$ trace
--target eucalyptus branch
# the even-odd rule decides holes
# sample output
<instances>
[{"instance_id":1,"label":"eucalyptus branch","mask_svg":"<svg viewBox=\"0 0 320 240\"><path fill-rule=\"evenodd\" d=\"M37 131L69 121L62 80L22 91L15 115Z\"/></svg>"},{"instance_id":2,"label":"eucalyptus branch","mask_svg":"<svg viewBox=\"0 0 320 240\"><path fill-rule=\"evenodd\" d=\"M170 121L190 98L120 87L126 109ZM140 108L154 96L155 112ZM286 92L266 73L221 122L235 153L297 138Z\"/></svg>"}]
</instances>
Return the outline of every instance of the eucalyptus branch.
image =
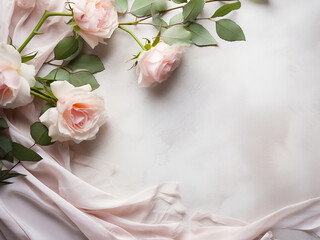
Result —
<instances>
[{"instance_id":1,"label":"eucalyptus branch","mask_svg":"<svg viewBox=\"0 0 320 240\"><path fill-rule=\"evenodd\" d=\"M15 164L2 175L0 177L2 179L6 177L17 165L21 163L20 159L16 164Z\"/></svg>"},{"instance_id":2,"label":"eucalyptus branch","mask_svg":"<svg viewBox=\"0 0 320 240\"><path fill-rule=\"evenodd\" d=\"M128 33L133 37L143 50L145 50L145 47L144 46L134 33L130 30L126 28L121 26L120 24L118 27L118 28L122 29L122 30L127 32Z\"/></svg>"},{"instance_id":3,"label":"eucalyptus branch","mask_svg":"<svg viewBox=\"0 0 320 240\"><path fill-rule=\"evenodd\" d=\"M55 100L50 97L49 97L43 93L36 90L37 89L31 88L30 90L30 94L31 94L42 99L55 106L56 104Z\"/></svg>"},{"instance_id":4,"label":"eucalyptus branch","mask_svg":"<svg viewBox=\"0 0 320 240\"><path fill-rule=\"evenodd\" d=\"M136 19L136 20L132 22L119 23L119 25L135 25L152 17L152 14L150 14L138 20L137 19L138 19L135 15L130 12L126 12L129 13L137 18ZM237 2L240 0L205 0L205 5L206 3L217 2ZM183 4L183 5L178 6L161 11L161 13L164 13L176 10L184 7L187 4Z\"/></svg>"},{"instance_id":5,"label":"eucalyptus branch","mask_svg":"<svg viewBox=\"0 0 320 240\"><path fill-rule=\"evenodd\" d=\"M46 10L36 26L33 30L32 32L25 41L20 47L18 50L20 54L22 51L31 40L34 36L41 34L39 31L39 30L47 18L53 16L67 16L71 17L73 16L72 13L53 12L49 12Z\"/></svg>"}]
</instances>

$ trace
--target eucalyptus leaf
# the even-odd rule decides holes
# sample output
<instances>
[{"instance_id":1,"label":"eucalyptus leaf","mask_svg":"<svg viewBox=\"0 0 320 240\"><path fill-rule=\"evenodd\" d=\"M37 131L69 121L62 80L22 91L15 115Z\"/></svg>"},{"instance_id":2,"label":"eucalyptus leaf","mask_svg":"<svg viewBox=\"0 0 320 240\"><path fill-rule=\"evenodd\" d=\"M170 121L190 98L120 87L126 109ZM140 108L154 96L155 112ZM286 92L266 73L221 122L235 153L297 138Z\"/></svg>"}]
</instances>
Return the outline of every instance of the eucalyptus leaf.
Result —
<instances>
[{"instance_id":1,"label":"eucalyptus leaf","mask_svg":"<svg viewBox=\"0 0 320 240\"><path fill-rule=\"evenodd\" d=\"M13 162L14 158L13 157L13 151L10 151L8 154L3 157L3 160L6 160L10 162Z\"/></svg>"},{"instance_id":2,"label":"eucalyptus leaf","mask_svg":"<svg viewBox=\"0 0 320 240\"><path fill-rule=\"evenodd\" d=\"M204 0L190 0L183 8L183 13L184 21L190 21L196 19L198 15L202 12L203 9L205 4Z\"/></svg>"},{"instance_id":3,"label":"eucalyptus leaf","mask_svg":"<svg viewBox=\"0 0 320 240\"><path fill-rule=\"evenodd\" d=\"M191 44L192 43L191 39L192 35L186 28L180 25L176 25L178 26L173 26L167 29L162 36L162 40L164 40L167 44L171 45L177 43L187 44Z\"/></svg>"},{"instance_id":4,"label":"eucalyptus leaf","mask_svg":"<svg viewBox=\"0 0 320 240\"><path fill-rule=\"evenodd\" d=\"M157 17L153 17L152 22L153 20L153 24L154 24L156 29L160 30L160 27L167 26L169 25L161 18Z\"/></svg>"},{"instance_id":5,"label":"eucalyptus leaf","mask_svg":"<svg viewBox=\"0 0 320 240\"><path fill-rule=\"evenodd\" d=\"M99 58L98 56L90 54L82 54L72 61L70 62L68 66L74 71L81 70L86 70L92 73L100 72L101 71L105 70L105 68L102 62Z\"/></svg>"},{"instance_id":6,"label":"eucalyptus leaf","mask_svg":"<svg viewBox=\"0 0 320 240\"><path fill-rule=\"evenodd\" d=\"M143 17L147 15L154 14L163 11L167 9L167 1L165 0L135 0L131 8L131 13L136 16L139 17Z\"/></svg>"},{"instance_id":7,"label":"eucalyptus leaf","mask_svg":"<svg viewBox=\"0 0 320 240\"><path fill-rule=\"evenodd\" d=\"M40 122L35 122L35 123L31 125L30 130L31 135L35 142L36 143L40 145L45 146L53 144L53 142L51 142L51 138L48 133L48 128Z\"/></svg>"},{"instance_id":8,"label":"eucalyptus leaf","mask_svg":"<svg viewBox=\"0 0 320 240\"><path fill-rule=\"evenodd\" d=\"M217 10L213 15L211 18L221 17L226 15L232 11L236 10L241 8L241 2L237 2L233 3L224 5Z\"/></svg>"},{"instance_id":9,"label":"eucalyptus leaf","mask_svg":"<svg viewBox=\"0 0 320 240\"><path fill-rule=\"evenodd\" d=\"M39 161L43 158L41 156L31 149L27 148L20 144L15 142L13 142L13 151L14 157L21 161Z\"/></svg>"},{"instance_id":10,"label":"eucalyptus leaf","mask_svg":"<svg viewBox=\"0 0 320 240\"><path fill-rule=\"evenodd\" d=\"M187 0L172 0L173 2L178 4L187 2Z\"/></svg>"},{"instance_id":11,"label":"eucalyptus leaf","mask_svg":"<svg viewBox=\"0 0 320 240\"><path fill-rule=\"evenodd\" d=\"M43 77L43 78L47 80L51 80L64 81L64 80L68 81L70 77L70 73L67 71L61 68L55 68L57 69L53 69L47 76Z\"/></svg>"},{"instance_id":12,"label":"eucalyptus leaf","mask_svg":"<svg viewBox=\"0 0 320 240\"><path fill-rule=\"evenodd\" d=\"M81 51L83 47L84 42L82 38L79 36L75 39L77 40L76 45L77 43L77 49L73 54L68 57L63 60L65 61L70 61L77 57Z\"/></svg>"},{"instance_id":13,"label":"eucalyptus leaf","mask_svg":"<svg viewBox=\"0 0 320 240\"><path fill-rule=\"evenodd\" d=\"M0 162L0 170L1 170L3 166L3 162L1 160Z\"/></svg>"},{"instance_id":14,"label":"eucalyptus leaf","mask_svg":"<svg viewBox=\"0 0 320 240\"><path fill-rule=\"evenodd\" d=\"M12 144L11 140L4 136L0 136L0 159L4 159L4 157L12 151Z\"/></svg>"},{"instance_id":15,"label":"eucalyptus leaf","mask_svg":"<svg viewBox=\"0 0 320 240\"><path fill-rule=\"evenodd\" d=\"M6 119L0 118L0 130L6 129L9 128L9 127L6 121L4 120Z\"/></svg>"},{"instance_id":16,"label":"eucalyptus leaf","mask_svg":"<svg viewBox=\"0 0 320 240\"><path fill-rule=\"evenodd\" d=\"M21 56L21 62L24 63L25 63L35 58L38 52L35 53L30 55Z\"/></svg>"},{"instance_id":17,"label":"eucalyptus leaf","mask_svg":"<svg viewBox=\"0 0 320 240\"><path fill-rule=\"evenodd\" d=\"M22 176L26 176L26 175L18 173L10 173L12 172L7 173L7 170L5 174L4 172L4 174L0 176L0 181L2 181L15 177Z\"/></svg>"},{"instance_id":18,"label":"eucalyptus leaf","mask_svg":"<svg viewBox=\"0 0 320 240\"><path fill-rule=\"evenodd\" d=\"M218 44L217 42L207 30L201 25L196 23L193 23L186 27L191 33L191 39L194 44L200 46L215 46Z\"/></svg>"},{"instance_id":19,"label":"eucalyptus leaf","mask_svg":"<svg viewBox=\"0 0 320 240\"><path fill-rule=\"evenodd\" d=\"M171 25L181 23L184 21L184 18L182 13L180 13L175 15L170 19L169 24Z\"/></svg>"},{"instance_id":20,"label":"eucalyptus leaf","mask_svg":"<svg viewBox=\"0 0 320 240\"><path fill-rule=\"evenodd\" d=\"M237 25L234 21L227 19L222 19L216 22L216 29L217 33L219 36L221 38L228 41L245 41L245 36L242 30L239 25Z\"/></svg>"},{"instance_id":21,"label":"eucalyptus leaf","mask_svg":"<svg viewBox=\"0 0 320 240\"><path fill-rule=\"evenodd\" d=\"M71 56L76 53L79 47L78 45L78 41L75 37L71 36L72 37L67 37L61 40L54 49L54 55L56 60L61 60L69 58Z\"/></svg>"},{"instance_id":22,"label":"eucalyptus leaf","mask_svg":"<svg viewBox=\"0 0 320 240\"><path fill-rule=\"evenodd\" d=\"M44 113L49 109L55 106L51 105L53 104L48 103L44 104L44 105L41 110L40 115L40 116Z\"/></svg>"},{"instance_id":23,"label":"eucalyptus leaf","mask_svg":"<svg viewBox=\"0 0 320 240\"><path fill-rule=\"evenodd\" d=\"M70 77L69 82L76 87L82 86L88 84L90 84L92 89L93 90L97 89L100 85L99 84L96 80L95 78L90 72L86 71L79 71L81 72L77 72L70 74Z\"/></svg>"},{"instance_id":24,"label":"eucalyptus leaf","mask_svg":"<svg viewBox=\"0 0 320 240\"><path fill-rule=\"evenodd\" d=\"M125 13L127 11L128 7L128 0L115 0L115 6L118 13Z\"/></svg>"}]
</instances>

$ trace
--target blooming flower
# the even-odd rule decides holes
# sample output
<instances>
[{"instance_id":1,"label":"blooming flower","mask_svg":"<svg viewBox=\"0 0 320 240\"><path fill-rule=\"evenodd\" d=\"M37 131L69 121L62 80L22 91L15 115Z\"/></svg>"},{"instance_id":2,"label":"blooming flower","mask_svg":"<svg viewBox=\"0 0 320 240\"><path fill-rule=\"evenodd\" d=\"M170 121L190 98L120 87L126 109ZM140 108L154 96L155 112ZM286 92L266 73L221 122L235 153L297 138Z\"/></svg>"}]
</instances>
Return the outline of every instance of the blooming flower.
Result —
<instances>
[{"instance_id":1,"label":"blooming flower","mask_svg":"<svg viewBox=\"0 0 320 240\"><path fill-rule=\"evenodd\" d=\"M106 118L106 113L103 98L92 92L91 91L91 85L86 85L79 87L75 87L66 81L56 81L51 84L52 93L58 98L57 107L48 109L40 118L41 122L49 128L49 136L52 137L52 141L59 141L61 142L71 140L77 143L79 143L84 140L90 140L94 139L101 125L105 124Z\"/></svg>"},{"instance_id":2,"label":"blooming flower","mask_svg":"<svg viewBox=\"0 0 320 240\"><path fill-rule=\"evenodd\" d=\"M110 38L113 32L118 26L118 16L114 4L113 0L79 0L75 5L73 9L74 20L80 29L79 33L82 38L89 44L91 48L94 48L99 42L103 43L103 39Z\"/></svg>"},{"instance_id":3,"label":"blooming flower","mask_svg":"<svg viewBox=\"0 0 320 240\"><path fill-rule=\"evenodd\" d=\"M137 67L138 83L142 86L146 87L153 86L166 80L170 75L178 66L180 62L183 50L185 46L181 44L175 44L171 46L163 42L159 42L156 46L147 51L142 52L139 57Z\"/></svg>"},{"instance_id":4,"label":"blooming flower","mask_svg":"<svg viewBox=\"0 0 320 240\"><path fill-rule=\"evenodd\" d=\"M14 49L14 47L2 42L0 45L0 107L5 108L14 108L19 107L25 105L29 103L33 100L33 96L30 93L30 87L33 87L35 84L35 67L32 65L28 65L24 63L21 63L21 57L18 51Z\"/></svg>"}]
</instances>

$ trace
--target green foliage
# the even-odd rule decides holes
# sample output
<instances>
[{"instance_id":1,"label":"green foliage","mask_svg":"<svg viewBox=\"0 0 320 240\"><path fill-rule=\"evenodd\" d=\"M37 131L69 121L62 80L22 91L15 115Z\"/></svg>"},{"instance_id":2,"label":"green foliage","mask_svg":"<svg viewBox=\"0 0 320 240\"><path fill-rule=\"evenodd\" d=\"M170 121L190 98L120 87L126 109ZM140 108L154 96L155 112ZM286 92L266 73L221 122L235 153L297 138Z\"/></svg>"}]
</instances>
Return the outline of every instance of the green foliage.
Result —
<instances>
[{"instance_id":1,"label":"green foliage","mask_svg":"<svg viewBox=\"0 0 320 240\"><path fill-rule=\"evenodd\" d=\"M186 3L188 1L186 0L172 0L173 2L178 4L182 3Z\"/></svg>"},{"instance_id":2,"label":"green foliage","mask_svg":"<svg viewBox=\"0 0 320 240\"><path fill-rule=\"evenodd\" d=\"M159 12L163 11L167 9L167 1L165 0L135 0L131 8L131 13L134 15L138 17L143 17L151 14L155 14Z\"/></svg>"},{"instance_id":3,"label":"green foliage","mask_svg":"<svg viewBox=\"0 0 320 240\"><path fill-rule=\"evenodd\" d=\"M177 43L188 44L192 44L191 37L192 39L192 35L184 26L178 25L174 26L173 26L166 30L162 36L162 40L164 40L167 44L171 45Z\"/></svg>"},{"instance_id":4,"label":"green foliage","mask_svg":"<svg viewBox=\"0 0 320 240\"><path fill-rule=\"evenodd\" d=\"M243 41L245 40L245 36L242 30L239 25L237 25L234 21L227 19L222 19L216 22L216 29L217 33L219 36L221 38L228 41Z\"/></svg>"},{"instance_id":5,"label":"green foliage","mask_svg":"<svg viewBox=\"0 0 320 240\"><path fill-rule=\"evenodd\" d=\"M57 69L53 69L48 75L43 78L47 80L50 80L55 81L53 80L61 81L65 81L63 80L69 81L70 75L70 73L64 69L60 68L55 68Z\"/></svg>"},{"instance_id":6,"label":"green foliage","mask_svg":"<svg viewBox=\"0 0 320 240\"><path fill-rule=\"evenodd\" d=\"M49 109L55 106L51 105L53 104L47 103L46 103L41 110L40 116L44 113Z\"/></svg>"},{"instance_id":7,"label":"green foliage","mask_svg":"<svg viewBox=\"0 0 320 240\"><path fill-rule=\"evenodd\" d=\"M6 121L4 120L6 119L0 118L0 130L7 129L8 127L8 125Z\"/></svg>"},{"instance_id":8,"label":"green foliage","mask_svg":"<svg viewBox=\"0 0 320 240\"><path fill-rule=\"evenodd\" d=\"M87 71L78 71L80 72L75 72L71 74L70 73L70 77L69 82L76 87L82 86L88 84L90 84L92 89L93 90L97 89L100 85L99 84L93 75L93 74Z\"/></svg>"},{"instance_id":9,"label":"green foliage","mask_svg":"<svg viewBox=\"0 0 320 240\"><path fill-rule=\"evenodd\" d=\"M181 13L175 15L170 19L169 24L171 25L179 23L182 23L184 20L183 14Z\"/></svg>"},{"instance_id":10,"label":"green foliage","mask_svg":"<svg viewBox=\"0 0 320 240\"><path fill-rule=\"evenodd\" d=\"M39 161L43 158L41 156L34 151L28 148L27 148L20 144L15 142L12 143L13 149L13 153L14 157L21 161Z\"/></svg>"},{"instance_id":11,"label":"green foliage","mask_svg":"<svg viewBox=\"0 0 320 240\"><path fill-rule=\"evenodd\" d=\"M198 15L202 12L203 9L205 4L204 0L190 0L183 8L183 13L184 21L190 21L196 19Z\"/></svg>"},{"instance_id":12,"label":"green foliage","mask_svg":"<svg viewBox=\"0 0 320 240\"><path fill-rule=\"evenodd\" d=\"M75 36L70 36L72 37L66 37L60 41L54 49L55 60L62 60L69 61L75 58L80 52L83 46L83 42L82 38L78 37L77 39Z\"/></svg>"},{"instance_id":13,"label":"green foliage","mask_svg":"<svg viewBox=\"0 0 320 240\"><path fill-rule=\"evenodd\" d=\"M159 30L160 30L160 28L168 26L168 25L162 18L158 17L153 17L152 21L155 26L156 29Z\"/></svg>"},{"instance_id":14,"label":"green foliage","mask_svg":"<svg viewBox=\"0 0 320 240\"><path fill-rule=\"evenodd\" d=\"M82 54L75 59L69 63L68 67L74 71L81 70L86 70L90 72L91 73L96 73L105 70L105 68L98 56L90 54Z\"/></svg>"},{"instance_id":15,"label":"green foliage","mask_svg":"<svg viewBox=\"0 0 320 240\"><path fill-rule=\"evenodd\" d=\"M25 63L35 58L38 52L35 52L37 53L27 55L21 56L21 62L24 63Z\"/></svg>"},{"instance_id":16,"label":"green foliage","mask_svg":"<svg viewBox=\"0 0 320 240\"><path fill-rule=\"evenodd\" d=\"M190 31L191 35L191 42L198 46L215 46L218 44L217 42L207 30L201 25L196 23L192 23L192 24L185 28Z\"/></svg>"},{"instance_id":17,"label":"green foliage","mask_svg":"<svg viewBox=\"0 0 320 240\"><path fill-rule=\"evenodd\" d=\"M53 144L53 142L51 142L51 138L48 133L48 128L40 122L35 122L35 123L31 125L30 129L30 133L32 137L35 141L35 143L39 144L40 145L45 146Z\"/></svg>"},{"instance_id":18,"label":"green foliage","mask_svg":"<svg viewBox=\"0 0 320 240\"><path fill-rule=\"evenodd\" d=\"M127 11L128 7L128 0L115 0L115 6L118 13L125 13Z\"/></svg>"},{"instance_id":19,"label":"green foliage","mask_svg":"<svg viewBox=\"0 0 320 240\"><path fill-rule=\"evenodd\" d=\"M1 136L0 134L0 159L3 159L11 152L13 148L12 143L10 139L4 136Z\"/></svg>"},{"instance_id":20,"label":"green foliage","mask_svg":"<svg viewBox=\"0 0 320 240\"><path fill-rule=\"evenodd\" d=\"M226 15L232 11L236 10L241 8L241 2L237 2L233 3L224 5L217 10L212 16L211 18L222 17Z\"/></svg>"}]
</instances>

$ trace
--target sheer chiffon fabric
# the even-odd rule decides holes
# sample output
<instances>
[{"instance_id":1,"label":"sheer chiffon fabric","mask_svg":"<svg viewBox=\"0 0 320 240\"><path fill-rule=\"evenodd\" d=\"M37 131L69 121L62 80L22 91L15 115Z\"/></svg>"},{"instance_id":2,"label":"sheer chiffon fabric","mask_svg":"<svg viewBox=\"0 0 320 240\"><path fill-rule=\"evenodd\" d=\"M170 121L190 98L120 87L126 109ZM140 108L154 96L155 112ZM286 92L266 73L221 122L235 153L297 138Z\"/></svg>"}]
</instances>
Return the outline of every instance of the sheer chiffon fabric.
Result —
<instances>
[{"instance_id":1,"label":"sheer chiffon fabric","mask_svg":"<svg viewBox=\"0 0 320 240\"><path fill-rule=\"evenodd\" d=\"M43 160L37 163L22 163L15 170L28 176L14 179L14 184L0 188L0 230L7 239L92 239L96 240L105 239L141 239L156 240L177 239L196 240L219 239L228 240L273 239L271 230L275 228L297 229L311 231L320 236L320 198L316 198L283 208L259 220L249 224L238 220L202 213L196 214L190 222L186 218L184 208L180 201L177 184L161 184L138 193L130 197L117 196L108 192L104 192L90 185L73 174L70 167L70 153L68 143L61 144L57 143L48 147L35 146L32 148L42 156ZM13 40L13 45L20 46L32 30L45 10L54 11L64 11L65 6L63 1L46 0L38 0L33 8L24 9L18 6L15 1L0 0L0 41L9 42L9 35ZM65 21L62 17L53 17L48 19L41 30L47 33L35 37L22 54L39 51L34 61L38 71L43 63L50 55L54 47L59 40L71 33L70 27L66 26ZM32 146L33 142L29 133L29 127L32 122L36 121L42 102L37 101L27 106L12 110L1 110L0 115L6 119L10 126L10 134L12 139L26 146Z\"/></svg>"}]
</instances>

